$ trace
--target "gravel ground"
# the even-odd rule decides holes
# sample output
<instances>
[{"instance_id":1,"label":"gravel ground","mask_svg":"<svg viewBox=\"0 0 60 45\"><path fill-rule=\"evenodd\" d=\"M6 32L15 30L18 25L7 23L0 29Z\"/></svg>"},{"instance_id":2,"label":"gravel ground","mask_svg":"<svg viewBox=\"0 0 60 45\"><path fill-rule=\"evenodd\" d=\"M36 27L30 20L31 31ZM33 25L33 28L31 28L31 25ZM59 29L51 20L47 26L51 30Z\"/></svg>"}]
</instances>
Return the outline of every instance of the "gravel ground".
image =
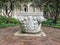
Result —
<instances>
[{"instance_id":1,"label":"gravel ground","mask_svg":"<svg viewBox=\"0 0 60 45\"><path fill-rule=\"evenodd\" d=\"M42 27L43 31L45 32L47 36L45 37L41 36L43 37L36 37L38 36L34 37L35 36L31 37L32 36L28 37L24 36L25 37L21 36L17 36L13 35L15 32L19 30L19 26L15 26L15 27L1 28L0 29L0 45L60 45L60 29L53 28L47 27Z\"/></svg>"}]
</instances>

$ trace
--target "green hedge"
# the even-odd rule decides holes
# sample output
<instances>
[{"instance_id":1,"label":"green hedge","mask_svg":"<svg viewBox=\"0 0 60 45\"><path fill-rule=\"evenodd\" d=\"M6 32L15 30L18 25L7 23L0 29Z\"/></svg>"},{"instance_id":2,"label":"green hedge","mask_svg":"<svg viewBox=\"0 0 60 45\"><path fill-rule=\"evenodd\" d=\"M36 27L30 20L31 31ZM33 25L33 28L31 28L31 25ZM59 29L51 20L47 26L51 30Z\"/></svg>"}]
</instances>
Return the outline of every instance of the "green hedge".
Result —
<instances>
[{"instance_id":1,"label":"green hedge","mask_svg":"<svg viewBox=\"0 0 60 45\"><path fill-rule=\"evenodd\" d=\"M7 21L8 18L5 16L0 16L0 24L5 23L7 23L8 19ZM19 24L19 20L14 18L10 18L10 23L17 24Z\"/></svg>"},{"instance_id":2,"label":"green hedge","mask_svg":"<svg viewBox=\"0 0 60 45\"><path fill-rule=\"evenodd\" d=\"M17 26L17 24L0 24L0 28L8 27L13 26Z\"/></svg>"},{"instance_id":3,"label":"green hedge","mask_svg":"<svg viewBox=\"0 0 60 45\"><path fill-rule=\"evenodd\" d=\"M10 23L19 24L20 23L18 19L12 18L10 19Z\"/></svg>"},{"instance_id":4,"label":"green hedge","mask_svg":"<svg viewBox=\"0 0 60 45\"><path fill-rule=\"evenodd\" d=\"M7 21L7 17L5 16L0 16L0 24L8 22Z\"/></svg>"},{"instance_id":5,"label":"green hedge","mask_svg":"<svg viewBox=\"0 0 60 45\"><path fill-rule=\"evenodd\" d=\"M41 25L50 27L59 28L60 30L60 21L58 19L57 24L52 23L53 20L49 19L48 20L41 23L43 24Z\"/></svg>"},{"instance_id":6,"label":"green hedge","mask_svg":"<svg viewBox=\"0 0 60 45\"><path fill-rule=\"evenodd\" d=\"M7 21L7 17L5 16L0 16L0 27L4 27L15 26L20 24L20 21L18 19L12 18L10 19L10 23L8 25Z\"/></svg>"}]
</instances>

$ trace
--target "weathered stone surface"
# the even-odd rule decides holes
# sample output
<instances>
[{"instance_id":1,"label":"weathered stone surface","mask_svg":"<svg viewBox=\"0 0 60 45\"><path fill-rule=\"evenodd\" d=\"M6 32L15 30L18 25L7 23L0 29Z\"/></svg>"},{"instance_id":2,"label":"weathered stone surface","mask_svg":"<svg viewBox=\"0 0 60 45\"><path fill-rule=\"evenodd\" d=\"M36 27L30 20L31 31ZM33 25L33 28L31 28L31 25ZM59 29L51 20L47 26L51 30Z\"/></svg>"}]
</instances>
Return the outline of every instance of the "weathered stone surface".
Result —
<instances>
[{"instance_id":1,"label":"weathered stone surface","mask_svg":"<svg viewBox=\"0 0 60 45\"><path fill-rule=\"evenodd\" d=\"M35 36L37 37L33 36L28 37L30 36L26 37L28 36L14 36L13 34L20 29L19 28L18 26L15 27L3 28L0 29L0 45L60 45L60 37L59 39L60 35L60 29L53 28L47 27L42 27L42 28L47 35L47 36L45 37L41 36L43 37Z\"/></svg>"}]
</instances>

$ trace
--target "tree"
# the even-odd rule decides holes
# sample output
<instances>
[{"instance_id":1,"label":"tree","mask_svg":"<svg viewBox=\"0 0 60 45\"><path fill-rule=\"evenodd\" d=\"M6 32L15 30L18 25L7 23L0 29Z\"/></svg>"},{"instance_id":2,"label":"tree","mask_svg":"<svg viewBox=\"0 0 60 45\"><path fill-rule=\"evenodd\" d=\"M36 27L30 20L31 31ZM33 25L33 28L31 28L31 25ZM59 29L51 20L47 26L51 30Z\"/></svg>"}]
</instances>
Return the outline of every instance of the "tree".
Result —
<instances>
[{"instance_id":1,"label":"tree","mask_svg":"<svg viewBox=\"0 0 60 45\"><path fill-rule=\"evenodd\" d=\"M44 6L46 10L48 10L48 12L52 13L53 14L54 13L54 19L53 19L53 22L54 24L57 24L57 20L58 20L59 12L60 12L60 0L47 0L48 2L45 4L45 6ZM54 1L55 1L55 2ZM46 7L45 6L46 6ZM46 9L47 8L47 9Z\"/></svg>"},{"instance_id":2,"label":"tree","mask_svg":"<svg viewBox=\"0 0 60 45\"><path fill-rule=\"evenodd\" d=\"M47 11L48 12L51 14L55 14L54 15L53 23L56 24L57 24L57 20L60 12L60 0L35 0L35 4L39 5L37 6L39 7L43 6L44 8L43 9L46 15Z\"/></svg>"},{"instance_id":3,"label":"tree","mask_svg":"<svg viewBox=\"0 0 60 45\"><path fill-rule=\"evenodd\" d=\"M3 8L4 6L7 18L7 23L10 23L10 19L12 15L9 14L13 11L14 7L14 0L0 0L1 4L1 8ZM9 4L11 5L8 5Z\"/></svg>"},{"instance_id":4,"label":"tree","mask_svg":"<svg viewBox=\"0 0 60 45\"><path fill-rule=\"evenodd\" d=\"M43 5L42 4L44 3L41 3L41 0L34 0L30 1L32 2L35 8L40 8L41 11L43 9Z\"/></svg>"}]
</instances>

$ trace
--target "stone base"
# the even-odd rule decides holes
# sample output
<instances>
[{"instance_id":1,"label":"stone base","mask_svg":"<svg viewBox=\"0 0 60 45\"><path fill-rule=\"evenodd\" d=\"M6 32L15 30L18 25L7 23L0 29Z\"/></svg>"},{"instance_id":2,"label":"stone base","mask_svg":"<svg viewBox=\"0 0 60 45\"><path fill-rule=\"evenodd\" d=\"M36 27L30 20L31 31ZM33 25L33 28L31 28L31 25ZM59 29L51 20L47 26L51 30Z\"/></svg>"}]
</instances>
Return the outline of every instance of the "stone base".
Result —
<instances>
[{"instance_id":1,"label":"stone base","mask_svg":"<svg viewBox=\"0 0 60 45\"><path fill-rule=\"evenodd\" d=\"M46 35L42 30L39 32L34 34L32 33L22 33L20 30L15 33L13 34L16 36L41 36L39 37L43 36L47 36Z\"/></svg>"}]
</instances>

